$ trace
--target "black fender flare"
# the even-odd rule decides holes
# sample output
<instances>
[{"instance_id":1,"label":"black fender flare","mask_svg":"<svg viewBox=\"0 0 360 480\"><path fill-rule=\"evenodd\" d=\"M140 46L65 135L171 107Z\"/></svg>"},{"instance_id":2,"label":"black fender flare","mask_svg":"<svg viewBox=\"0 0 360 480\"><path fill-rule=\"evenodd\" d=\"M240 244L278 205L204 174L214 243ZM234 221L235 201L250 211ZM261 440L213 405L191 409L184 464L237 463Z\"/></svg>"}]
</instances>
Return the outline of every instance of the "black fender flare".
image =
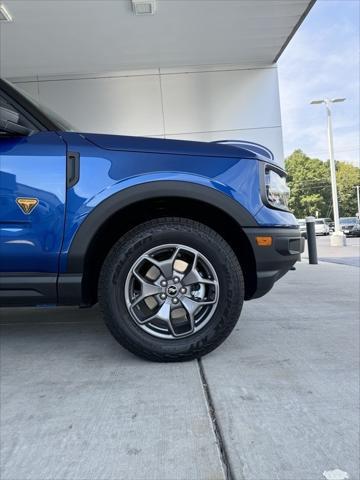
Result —
<instances>
[{"instance_id":1,"label":"black fender flare","mask_svg":"<svg viewBox=\"0 0 360 480\"><path fill-rule=\"evenodd\" d=\"M170 180L148 182L127 188L112 195L102 202L92 210L80 226L75 235L71 243L67 257L67 269L66 273L82 273L85 257L92 240L103 224L109 220L112 215L129 206L138 202L162 197L174 197L198 200L221 209L231 217L242 227L257 227L258 225L253 216L240 204L225 194L213 188L206 186L184 181Z\"/></svg>"}]
</instances>

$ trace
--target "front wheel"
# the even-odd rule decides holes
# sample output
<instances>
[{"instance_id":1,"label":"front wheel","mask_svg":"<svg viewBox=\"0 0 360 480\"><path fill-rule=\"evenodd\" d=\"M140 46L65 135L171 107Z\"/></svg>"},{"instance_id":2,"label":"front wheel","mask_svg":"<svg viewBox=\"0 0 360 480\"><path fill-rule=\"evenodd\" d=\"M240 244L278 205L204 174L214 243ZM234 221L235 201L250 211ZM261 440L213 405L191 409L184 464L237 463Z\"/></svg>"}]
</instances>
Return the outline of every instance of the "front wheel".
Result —
<instances>
[{"instance_id":1,"label":"front wheel","mask_svg":"<svg viewBox=\"0 0 360 480\"><path fill-rule=\"evenodd\" d=\"M99 288L99 301L108 328L121 345L139 356L156 361L182 361L198 358L214 349L223 342L233 329L239 317L244 299L244 282L241 268L234 252L221 236L203 224L185 218L160 218L142 224L130 231L116 243L107 256L100 275Z\"/></svg>"}]
</instances>

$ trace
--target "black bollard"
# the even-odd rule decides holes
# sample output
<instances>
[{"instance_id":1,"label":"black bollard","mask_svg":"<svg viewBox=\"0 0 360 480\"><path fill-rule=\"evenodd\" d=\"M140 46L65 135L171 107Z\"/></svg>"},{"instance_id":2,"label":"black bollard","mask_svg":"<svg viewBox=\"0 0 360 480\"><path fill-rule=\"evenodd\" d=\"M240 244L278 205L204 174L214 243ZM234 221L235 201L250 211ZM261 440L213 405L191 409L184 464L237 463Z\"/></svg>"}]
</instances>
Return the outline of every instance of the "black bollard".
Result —
<instances>
[{"instance_id":1,"label":"black bollard","mask_svg":"<svg viewBox=\"0 0 360 480\"><path fill-rule=\"evenodd\" d=\"M310 217L306 217L306 224L307 236L308 248L309 264L318 264L317 251L316 239L315 228L315 218L311 216Z\"/></svg>"}]
</instances>

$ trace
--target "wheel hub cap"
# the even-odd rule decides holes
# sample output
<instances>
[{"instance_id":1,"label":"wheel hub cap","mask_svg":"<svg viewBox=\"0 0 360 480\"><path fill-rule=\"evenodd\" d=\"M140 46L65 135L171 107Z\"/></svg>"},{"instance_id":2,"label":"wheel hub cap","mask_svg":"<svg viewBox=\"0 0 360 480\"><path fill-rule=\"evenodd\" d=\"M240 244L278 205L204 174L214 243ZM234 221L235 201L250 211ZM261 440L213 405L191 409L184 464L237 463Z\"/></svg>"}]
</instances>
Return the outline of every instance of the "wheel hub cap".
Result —
<instances>
[{"instance_id":1,"label":"wheel hub cap","mask_svg":"<svg viewBox=\"0 0 360 480\"><path fill-rule=\"evenodd\" d=\"M174 285L172 285L167 288L167 294L171 297L176 297L178 293L178 290L176 286Z\"/></svg>"}]
</instances>

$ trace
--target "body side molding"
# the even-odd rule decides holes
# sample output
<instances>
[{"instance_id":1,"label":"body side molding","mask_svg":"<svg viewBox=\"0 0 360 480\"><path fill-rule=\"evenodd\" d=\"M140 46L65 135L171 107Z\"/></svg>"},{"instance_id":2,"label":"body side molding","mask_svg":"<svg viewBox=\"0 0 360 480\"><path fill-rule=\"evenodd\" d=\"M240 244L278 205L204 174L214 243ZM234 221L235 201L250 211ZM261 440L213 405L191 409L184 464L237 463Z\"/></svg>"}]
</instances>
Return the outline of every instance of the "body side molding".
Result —
<instances>
[{"instance_id":1,"label":"body side molding","mask_svg":"<svg viewBox=\"0 0 360 480\"><path fill-rule=\"evenodd\" d=\"M19 272L2 272L0 275L0 306L34 306L48 304L56 305L57 301L57 273Z\"/></svg>"}]
</instances>

